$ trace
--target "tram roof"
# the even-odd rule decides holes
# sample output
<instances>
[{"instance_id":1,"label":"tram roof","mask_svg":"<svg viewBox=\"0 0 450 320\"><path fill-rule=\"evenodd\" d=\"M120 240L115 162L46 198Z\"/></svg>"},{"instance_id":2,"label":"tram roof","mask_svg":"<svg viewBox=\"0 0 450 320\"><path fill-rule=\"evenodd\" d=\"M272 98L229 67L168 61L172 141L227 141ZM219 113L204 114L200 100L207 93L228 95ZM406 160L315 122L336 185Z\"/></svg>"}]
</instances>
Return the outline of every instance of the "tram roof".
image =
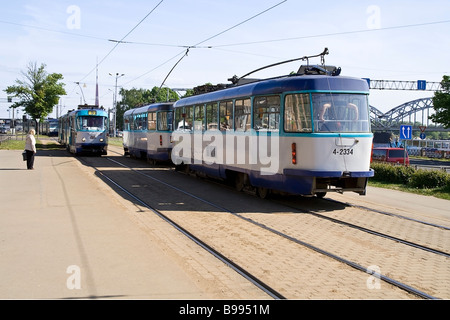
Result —
<instances>
[{"instance_id":1,"label":"tram roof","mask_svg":"<svg viewBox=\"0 0 450 320\"><path fill-rule=\"evenodd\" d=\"M358 92L369 93L369 89L367 81L359 78L346 77L340 76L308 75L303 75L299 76L288 76L258 81L238 86L228 88L212 92L184 98L175 103L174 107L180 107L190 105L201 104L214 101L228 100L236 98L243 98L252 96L274 94L278 94L284 92L307 91L335 91Z\"/></svg>"},{"instance_id":2,"label":"tram roof","mask_svg":"<svg viewBox=\"0 0 450 320\"><path fill-rule=\"evenodd\" d=\"M145 113L146 112L158 111L163 110L161 111L171 110L172 107L174 103L172 102L163 102L161 103L155 103L148 105L147 105L133 109L127 110L124 114L124 116L127 116L131 114Z\"/></svg>"},{"instance_id":3,"label":"tram roof","mask_svg":"<svg viewBox=\"0 0 450 320\"><path fill-rule=\"evenodd\" d=\"M69 117L67 116L75 115L80 116L89 115L93 115L91 111L95 111L97 116L107 116L108 114L105 109L101 108L94 108L86 109L88 108L84 109L72 110L66 114L59 118Z\"/></svg>"}]
</instances>

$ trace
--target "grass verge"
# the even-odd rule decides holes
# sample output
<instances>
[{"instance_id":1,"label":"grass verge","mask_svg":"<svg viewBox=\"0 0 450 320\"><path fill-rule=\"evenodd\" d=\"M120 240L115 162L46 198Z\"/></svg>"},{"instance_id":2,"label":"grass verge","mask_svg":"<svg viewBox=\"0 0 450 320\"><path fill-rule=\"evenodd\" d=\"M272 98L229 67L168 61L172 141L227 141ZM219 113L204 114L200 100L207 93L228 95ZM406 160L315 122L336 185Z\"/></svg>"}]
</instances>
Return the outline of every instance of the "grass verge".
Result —
<instances>
[{"instance_id":1,"label":"grass verge","mask_svg":"<svg viewBox=\"0 0 450 320\"><path fill-rule=\"evenodd\" d=\"M10 139L12 140L3 141L0 145L0 150L24 150L25 148L25 140L16 140ZM44 143L41 140L37 139L36 142L36 149L39 150L64 150L64 147L57 143L56 142Z\"/></svg>"}]
</instances>

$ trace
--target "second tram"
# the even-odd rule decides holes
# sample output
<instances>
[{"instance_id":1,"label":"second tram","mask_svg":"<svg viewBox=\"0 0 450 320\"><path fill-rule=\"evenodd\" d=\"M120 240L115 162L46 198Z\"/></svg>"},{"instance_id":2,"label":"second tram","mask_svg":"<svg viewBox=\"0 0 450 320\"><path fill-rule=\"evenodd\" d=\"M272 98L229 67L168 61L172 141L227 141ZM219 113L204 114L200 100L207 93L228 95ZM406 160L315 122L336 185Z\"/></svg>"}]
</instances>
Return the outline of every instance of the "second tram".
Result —
<instances>
[{"instance_id":1,"label":"second tram","mask_svg":"<svg viewBox=\"0 0 450 320\"><path fill-rule=\"evenodd\" d=\"M159 161L171 161L172 143L173 107L173 103L168 102L166 103L156 103L149 105L126 111L124 114L123 144L125 155L129 154L134 157L145 159L152 162Z\"/></svg>"}]
</instances>

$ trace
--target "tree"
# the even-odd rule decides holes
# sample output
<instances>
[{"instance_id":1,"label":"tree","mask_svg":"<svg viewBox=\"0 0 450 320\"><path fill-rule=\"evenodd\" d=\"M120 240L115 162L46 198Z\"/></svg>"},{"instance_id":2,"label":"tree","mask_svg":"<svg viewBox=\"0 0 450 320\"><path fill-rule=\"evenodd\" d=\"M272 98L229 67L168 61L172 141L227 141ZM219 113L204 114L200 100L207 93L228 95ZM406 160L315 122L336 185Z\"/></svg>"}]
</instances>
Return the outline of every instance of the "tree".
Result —
<instances>
[{"instance_id":1,"label":"tree","mask_svg":"<svg viewBox=\"0 0 450 320\"><path fill-rule=\"evenodd\" d=\"M46 65L42 64L38 67L37 63L29 62L27 72L21 72L25 79L23 80L16 80L16 85L7 87L4 91L8 94L20 99L19 102L15 102L11 107L12 108L23 107L25 112L35 120L39 119L43 119L49 115L53 110L54 106L58 104L59 97L66 94L63 83L59 82L64 78L61 74L55 73L49 74L45 71Z\"/></svg>"},{"instance_id":2,"label":"tree","mask_svg":"<svg viewBox=\"0 0 450 320\"><path fill-rule=\"evenodd\" d=\"M433 100L433 107L436 113L428 117L435 123L442 124L446 128L450 128L450 76L444 75L441 83L442 91L436 91Z\"/></svg>"}]
</instances>

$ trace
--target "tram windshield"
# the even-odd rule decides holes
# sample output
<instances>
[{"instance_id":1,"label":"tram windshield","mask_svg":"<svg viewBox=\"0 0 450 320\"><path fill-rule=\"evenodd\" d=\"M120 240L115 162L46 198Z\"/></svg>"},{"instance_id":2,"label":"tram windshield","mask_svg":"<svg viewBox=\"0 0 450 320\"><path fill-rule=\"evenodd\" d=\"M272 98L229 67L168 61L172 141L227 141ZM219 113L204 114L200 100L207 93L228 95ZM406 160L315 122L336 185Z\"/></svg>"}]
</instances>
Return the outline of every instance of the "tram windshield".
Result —
<instances>
[{"instance_id":1,"label":"tram windshield","mask_svg":"<svg viewBox=\"0 0 450 320\"><path fill-rule=\"evenodd\" d=\"M104 131L107 126L107 119L106 117L96 116L79 116L81 117L77 117L77 130L86 131Z\"/></svg>"},{"instance_id":2,"label":"tram windshield","mask_svg":"<svg viewBox=\"0 0 450 320\"><path fill-rule=\"evenodd\" d=\"M367 95L361 94L324 93L313 93L311 96L312 100L314 127L314 132L370 132L369 119L369 112Z\"/></svg>"}]
</instances>

